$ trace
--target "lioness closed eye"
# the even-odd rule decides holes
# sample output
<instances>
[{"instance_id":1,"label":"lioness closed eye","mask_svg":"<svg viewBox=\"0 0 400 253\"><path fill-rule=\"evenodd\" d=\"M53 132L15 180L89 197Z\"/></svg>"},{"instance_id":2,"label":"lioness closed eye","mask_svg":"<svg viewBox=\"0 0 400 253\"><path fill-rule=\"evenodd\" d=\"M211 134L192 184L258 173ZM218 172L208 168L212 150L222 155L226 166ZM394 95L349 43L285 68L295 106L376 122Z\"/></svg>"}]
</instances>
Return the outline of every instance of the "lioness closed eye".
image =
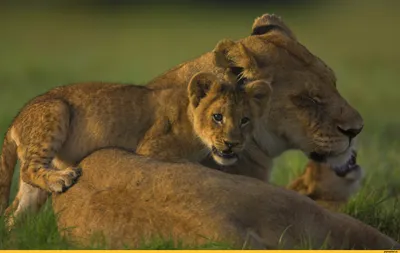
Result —
<instances>
[{"instance_id":1,"label":"lioness closed eye","mask_svg":"<svg viewBox=\"0 0 400 253\"><path fill-rule=\"evenodd\" d=\"M252 131L252 122L257 120L269 100L270 90L269 84L263 81L256 81L243 87L239 86L234 83L220 83L213 74L199 73L191 78L188 87L177 88L153 89L141 86L100 83L87 83L58 87L32 100L21 110L6 134L1 157L0 194L0 206L4 207L8 202L11 178L17 157L21 160L20 189L11 209L16 215L28 207L38 208L46 200L47 194L39 189L49 192L63 192L74 184L80 173L76 165L84 157L95 150L103 147L112 146L135 150L138 154L169 161L188 160L197 162L206 157L211 151L216 162L223 165L233 164L237 159L238 152L243 148L246 138Z\"/></svg>"}]
</instances>

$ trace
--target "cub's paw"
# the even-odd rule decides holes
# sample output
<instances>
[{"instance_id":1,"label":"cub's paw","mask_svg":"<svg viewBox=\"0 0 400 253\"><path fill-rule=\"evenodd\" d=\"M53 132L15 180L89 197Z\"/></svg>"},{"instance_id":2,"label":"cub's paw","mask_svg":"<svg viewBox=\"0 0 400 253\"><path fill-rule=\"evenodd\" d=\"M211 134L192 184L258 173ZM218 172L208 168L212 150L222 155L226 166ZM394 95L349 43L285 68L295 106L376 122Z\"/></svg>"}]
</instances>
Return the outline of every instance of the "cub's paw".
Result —
<instances>
[{"instance_id":1,"label":"cub's paw","mask_svg":"<svg viewBox=\"0 0 400 253\"><path fill-rule=\"evenodd\" d=\"M318 163L313 161L309 161L303 174L298 178L288 185L288 188L298 192L311 198L316 201L325 201L341 203L346 203L353 194L359 190L364 174L362 168L356 164L355 157L351 162L351 166L347 166L345 170L340 171L339 176L337 169L333 169L327 164Z\"/></svg>"},{"instance_id":2,"label":"cub's paw","mask_svg":"<svg viewBox=\"0 0 400 253\"><path fill-rule=\"evenodd\" d=\"M52 171L52 172L48 177L47 184L49 192L62 193L66 191L76 183L79 178L82 174L82 172L81 168L73 167L69 167L69 168L62 170Z\"/></svg>"}]
</instances>

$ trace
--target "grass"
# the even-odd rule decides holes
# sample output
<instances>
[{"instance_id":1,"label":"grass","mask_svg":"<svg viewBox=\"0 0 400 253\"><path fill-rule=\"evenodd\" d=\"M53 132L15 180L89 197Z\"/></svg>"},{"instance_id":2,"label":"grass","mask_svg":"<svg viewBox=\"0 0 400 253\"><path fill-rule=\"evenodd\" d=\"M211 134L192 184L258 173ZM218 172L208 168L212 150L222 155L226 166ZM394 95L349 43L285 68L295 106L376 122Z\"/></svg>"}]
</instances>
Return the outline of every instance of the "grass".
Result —
<instances>
[{"instance_id":1,"label":"grass","mask_svg":"<svg viewBox=\"0 0 400 253\"><path fill-rule=\"evenodd\" d=\"M2 32L0 43L0 134L4 134L12 119L26 101L52 87L73 82L94 80L123 82L144 83L175 65L211 50L221 38L237 39L248 35L254 18L266 12L275 12L282 16L295 32L301 42L330 65L337 73L339 90L364 117L365 125L359 144L359 163L366 169L366 177L362 189L343 210L349 214L377 228L395 239L400 241L400 118L398 114L400 93L399 89L400 37L396 32L400 17L397 13L399 3L388 1L348 1L330 5L322 4L314 6L282 8L267 5L244 9L204 7L158 6L116 9L112 11L103 9L63 9L49 10L36 8L0 8L0 28ZM13 234L8 234L0 220L0 249L70 249L76 246L61 238L56 228L56 219L49 205L37 216L26 215ZM293 151L286 153L277 160L273 174L273 183L284 185L300 174L306 161L302 154ZM190 246L174 245L168 240L143 244L143 249L177 249ZM195 247L212 249L224 247L212 244ZM17 187L14 183L13 194Z\"/></svg>"}]
</instances>

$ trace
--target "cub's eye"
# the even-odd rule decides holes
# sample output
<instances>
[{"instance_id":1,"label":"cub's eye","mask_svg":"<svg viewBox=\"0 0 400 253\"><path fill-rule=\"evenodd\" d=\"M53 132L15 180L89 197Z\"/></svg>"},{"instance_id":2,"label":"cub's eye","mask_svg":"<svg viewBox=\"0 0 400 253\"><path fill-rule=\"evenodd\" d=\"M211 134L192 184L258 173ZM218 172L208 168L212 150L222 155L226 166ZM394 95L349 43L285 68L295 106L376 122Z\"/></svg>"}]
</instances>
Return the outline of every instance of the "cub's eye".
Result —
<instances>
[{"instance_id":1,"label":"cub's eye","mask_svg":"<svg viewBox=\"0 0 400 253\"><path fill-rule=\"evenodd\" d=\"M247 125L250 121L251 120L247 117L243 117L245 118L242 118L240 124L242 125L240 126L244 126Z\"/></svg>"},{"instance_id":2,"label":"cub's eye","mask_svg":"<svg viewBox=\"0 0 400 253\"><path fill-rule=\"evenodd\" d=\"M218 122L219 124L223 119L223 115L221 114L213 114L213 117L214 121Z\"/></svg>"}]
</instances>

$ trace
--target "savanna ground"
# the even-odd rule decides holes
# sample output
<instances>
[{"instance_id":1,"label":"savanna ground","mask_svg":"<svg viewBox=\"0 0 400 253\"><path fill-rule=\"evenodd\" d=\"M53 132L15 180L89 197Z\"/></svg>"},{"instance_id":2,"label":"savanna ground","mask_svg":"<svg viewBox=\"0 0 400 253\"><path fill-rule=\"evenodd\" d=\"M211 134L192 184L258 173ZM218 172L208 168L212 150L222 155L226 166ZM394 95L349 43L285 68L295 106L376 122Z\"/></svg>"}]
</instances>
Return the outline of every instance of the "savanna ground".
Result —
<instances>
[{"instance_id":1,"label":"savanna ground","mask_svg":"<svg viewBox=\"0 0 400 253\"><path fill-rule=\"evenodd\" d=\"M338 78L338 87L345 98L363 114L365 126L359 140L359 163L366 169L366 177L362 189L343 210L349 214L379 229L395 239L400 241L400 116L400 91L399 87L400 73L400 36L398 32L400 1L330 1L337 4L324 4L284 7L267 5L245 8L182 6L148 6L114 9L41 9L31 6L24 8L0 8L0 134L4 134L13 117L29 99L55 86L81 81L111 81L142 84L172 67L212 49L221 38L237 39L248 35L254 18L266 12L278 13L296 33L299 40L334 69ZM61 239L57 231L55 217L48 204L38 216L27 216L25 221L18 224L13 234L8 234L0 220L0 249L66 249L76 247ZM289 152L277 159L272 182L283 186L301 173L306 161L303 155L297 152ZM155 241L142 246L148 249L174 249L184 247L167 241ZM225 247L216 243L197 247L211 249ZM18 187L13 184L13 196Z\"/></svg>"}]
</instances>

